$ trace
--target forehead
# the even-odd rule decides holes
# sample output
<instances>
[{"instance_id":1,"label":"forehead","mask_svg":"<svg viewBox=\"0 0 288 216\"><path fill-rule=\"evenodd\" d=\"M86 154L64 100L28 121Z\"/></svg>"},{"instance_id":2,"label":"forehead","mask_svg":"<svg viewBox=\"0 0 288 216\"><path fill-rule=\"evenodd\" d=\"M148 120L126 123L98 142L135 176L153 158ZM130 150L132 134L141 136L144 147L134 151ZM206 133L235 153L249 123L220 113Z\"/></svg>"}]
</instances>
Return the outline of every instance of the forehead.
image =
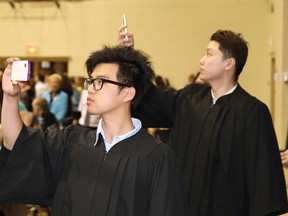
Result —
<instances>
[{"instance_id":1,"label":"forehead","mask_svg":"<svg viewBox=\"0 0 288 216\"><path fill-rule=\"evenodd\" d=\"M209 51L207 50L211 51L216 52L221 52L219 48L220 44L216 41L210 41L207 46L206 50Z\"/></svg>"},{"instance_id":2,"label":"forehead","mask_svg":"<svg viewBox=\"0 0 288 216\"><path fill-rule=\"evenodd\" d=\"M61 79L60 79L56 77L50 77L48 81L48 83L49 83L53 84L51 83L55 84L59 84L60 86L61 82Z\"/></svg>"},{"instance_id":3,"label":"forehead","mask_svg":"<svg viewBox=\"0 0 288 216\"><path fill-rule=\"evenodd\" d=\"M104 76L111 77L115 76L115 78L119 67L118 64L114 63L101 63L96 66L91 74L93 77L100 76Z\"/></svg>"}]
</instances>

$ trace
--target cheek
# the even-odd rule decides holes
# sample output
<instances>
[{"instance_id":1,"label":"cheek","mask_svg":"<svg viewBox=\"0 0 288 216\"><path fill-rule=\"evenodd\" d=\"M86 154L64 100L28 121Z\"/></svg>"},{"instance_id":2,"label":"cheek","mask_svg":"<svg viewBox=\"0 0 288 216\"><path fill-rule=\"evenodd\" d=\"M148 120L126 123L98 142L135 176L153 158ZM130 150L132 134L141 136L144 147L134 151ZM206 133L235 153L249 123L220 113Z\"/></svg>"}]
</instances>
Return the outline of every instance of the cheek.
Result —
<instances>
[{"instance_id":1,"label":"cheek","mask_svg":"<svg viewBox=\"0 0 288 216\"><path fill-rule=\"evenodd\" d=\"M119 105L119 97L120 99L118 91L111 91L109 92L108 92L104 95L103 95L102 99L104 104L108 107L106 108L117 106L118 103Z\"/></svg>"},{"instance_id":2,"label":"cheek","mask_svg":"<svg viewBox=\"0 0 288 216\"><path fill-rule=\"evenodd\" d=\"M218 73L216 72L223 69L222 66L222 61L217 61L213 60L215 61L210 61L208 64L209 69L212 71Z\"/></svg>"},{"instance_id":3,"label":"cheek","mask_svg":"<svg viewBox=\"0 0 288 216\"><path fill-rule=\"evenodd\" d=\"M50 89L55 90L57 90L58 86L56 85L52 85L51 84Z\"/></svg>"},{"instance_id":4,"label":"cheek","mask_svg":"<svg viewBox=\"0 0 288 216\"><path fill-rule=\"evenodd\" d=\"M34 115L39 115L39 109L35 108L33 110Z\"/></svg>"},{"instance_id":5,"label":"cheek","mask_svg":"<svg viewBox=\"0 0 288 216\"><path fill-rule=\"evenodd\" d=\"M90 112L96 114L101 114L103 112L113 109L118 106L119 102L119 96L118 92L104 92L104 91L100 93L95 95L94 94L93 100L94 98L94 102L89 107ZM101 113L99 113L100 111Z\"/></svg>"}]
</instances>

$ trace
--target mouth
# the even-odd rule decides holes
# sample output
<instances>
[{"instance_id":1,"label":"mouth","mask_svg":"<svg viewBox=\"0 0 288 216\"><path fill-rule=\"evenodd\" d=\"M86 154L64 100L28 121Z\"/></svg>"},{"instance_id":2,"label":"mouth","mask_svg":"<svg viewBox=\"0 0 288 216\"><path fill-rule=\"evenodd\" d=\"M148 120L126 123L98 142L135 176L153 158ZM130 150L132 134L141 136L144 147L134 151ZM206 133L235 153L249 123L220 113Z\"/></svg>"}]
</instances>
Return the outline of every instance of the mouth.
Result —
<instances>
[{"instance_id":1,"label":"mouth","mask_svg":"<svg viewBox=\"0 0 288 216\"><path fill-rule=\"evenodd\" d=\"M89 97L87 97L87 103L86 101L87 105L92 102L95 100L93 100Z\"/></svg>"}]
</instances>

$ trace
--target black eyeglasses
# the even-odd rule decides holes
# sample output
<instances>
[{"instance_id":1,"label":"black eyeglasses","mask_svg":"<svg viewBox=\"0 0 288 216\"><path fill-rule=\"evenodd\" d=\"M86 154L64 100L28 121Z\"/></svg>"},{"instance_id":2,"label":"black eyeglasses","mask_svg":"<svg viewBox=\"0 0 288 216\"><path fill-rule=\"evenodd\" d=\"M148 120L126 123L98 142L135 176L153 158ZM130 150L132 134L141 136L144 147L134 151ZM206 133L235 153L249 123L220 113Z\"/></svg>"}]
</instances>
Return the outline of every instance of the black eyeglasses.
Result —
<instances>
[{"instance_id":1,"label":"black eyeglasses","mask_svg":"<svg viewBox=\"0 0 288 216\"><path fill-rule=\"evenodd\" d=\"M102 89L104 83L108 83L120 86L127 87L131 87L131 86L126 84L114 81L101 78L97 78L93 79L89 78L86 78L84 81L84 89L87 90L88 90L89 87L92 83L93 85L93 87L95 91L98 91Z\"/></svg>"}]
</instances>

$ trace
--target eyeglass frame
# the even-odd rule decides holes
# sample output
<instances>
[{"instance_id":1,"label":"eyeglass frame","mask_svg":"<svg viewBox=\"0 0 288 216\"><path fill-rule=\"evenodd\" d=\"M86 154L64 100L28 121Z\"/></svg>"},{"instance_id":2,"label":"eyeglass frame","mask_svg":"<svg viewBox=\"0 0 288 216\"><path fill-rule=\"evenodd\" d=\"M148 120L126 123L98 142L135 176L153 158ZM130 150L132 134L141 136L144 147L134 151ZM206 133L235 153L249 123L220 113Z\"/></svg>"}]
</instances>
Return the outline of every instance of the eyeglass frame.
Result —
<instances>
[{"instance_id":1,"label":"eyeglass frame","mask_svg":"<svg viewBox=\"0 0 288 216\"><path fill-rule=\"evenodd\" d=\"M114 81L103 78L98 77L93 79L91 78L85 78L84 81L83 86L85 90L88 90L89 86L92 85L93 85L93 89L96 91L100 91L103 87L104 83L108 83L124 87L131 87L130 85ZM97 80L101 80L101 87L98 89L96 89L94 83ZM90 82L90 84L85 84L87 81L88 79ZM86 86L87 88L84 87Z\"/></svg>"}]
</instances>

